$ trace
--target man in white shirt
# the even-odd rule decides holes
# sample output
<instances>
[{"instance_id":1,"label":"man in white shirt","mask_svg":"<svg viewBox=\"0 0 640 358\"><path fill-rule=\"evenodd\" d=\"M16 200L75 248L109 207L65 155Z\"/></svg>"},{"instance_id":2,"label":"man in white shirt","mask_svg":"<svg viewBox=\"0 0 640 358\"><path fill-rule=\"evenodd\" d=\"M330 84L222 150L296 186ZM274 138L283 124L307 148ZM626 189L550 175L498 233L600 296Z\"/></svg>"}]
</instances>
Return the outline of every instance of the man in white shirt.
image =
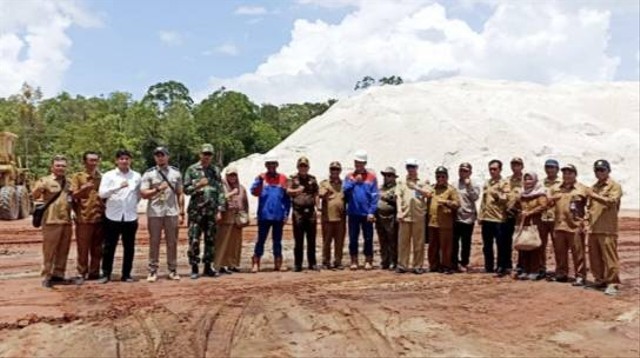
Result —
<instances>
[{"instance_id":1,"label":"man in white shirt","mask_svg":"<svg viewBox=\"0 0 640 358\"><path fill-rule=\"evenodd\" d=\"M99 189L99 196L106 200L106 216L104 224L105 236L102 267L102 274L101 283L109 283L111 276L115 252L119 238L122 237L124 252L121 281L126 282L133 282L131 275L132 265L134 256L135 236L138 228L137 213L137 205L140 199L141 174L130 169L131 161L131 153L126 150L119 150L116 154L116 168L104 174Z\"/></svg>"}]
</instances>

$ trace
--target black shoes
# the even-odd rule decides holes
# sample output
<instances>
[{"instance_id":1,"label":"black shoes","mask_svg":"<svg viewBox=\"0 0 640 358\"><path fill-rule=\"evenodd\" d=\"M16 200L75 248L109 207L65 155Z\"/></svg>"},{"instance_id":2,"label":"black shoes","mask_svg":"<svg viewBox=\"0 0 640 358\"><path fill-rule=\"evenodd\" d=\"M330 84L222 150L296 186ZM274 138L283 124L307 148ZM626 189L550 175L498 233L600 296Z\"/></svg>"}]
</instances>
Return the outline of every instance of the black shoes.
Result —
<instances>
[{"instance_id":1,"label":"black shoes","mask_svg":"<svg viewBox=\"0 0 640 358\"><path fill-rule=\"evenodd\" d=\"M192 265L192 271L190 277L192 279L198 279L199 277L199 269L197 264L193 264L195 265Z\"/></svg>"},{"instance_id":2,"label":"black shoes","mask_svg":"<svg viewBox=\"0 0 640 358\"><path fill-rule=\"evenodd\" d=\"M204 265L204 269L203 274L208 277L216 277L218 276L218 272L213 268L212 268L210 263L208 263Z\"/></svg>"}]
</instances>

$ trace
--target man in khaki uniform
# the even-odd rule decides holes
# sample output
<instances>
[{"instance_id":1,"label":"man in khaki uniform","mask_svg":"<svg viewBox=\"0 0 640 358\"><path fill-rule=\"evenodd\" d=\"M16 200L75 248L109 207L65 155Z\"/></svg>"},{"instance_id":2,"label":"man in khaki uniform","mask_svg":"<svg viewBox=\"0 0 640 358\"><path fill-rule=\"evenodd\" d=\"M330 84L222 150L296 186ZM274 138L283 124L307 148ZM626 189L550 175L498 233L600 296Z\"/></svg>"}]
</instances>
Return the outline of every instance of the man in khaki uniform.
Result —
<instances>
[{"instance_id":1,"label":"man in khaki uniform","mask_svg":"<svg viewBox=\"0 0 640 358\"><path fill-rule=\"evenodd\" d=\"M568 253L571 249L576 279L573 285L578 286L584 285L587 269L585 263L584 241L585 225L585 208L587 200L587 194L585 186L577 182L577 169L573 164L563 165L562 170L563 183L551 191L551 198L550 205L555 205L554 250L556 263L555 282L568 282Z\"/></svg>"},{"instance_id":2,"label":"man in khaki uniform","mask_svg":"<svg viewBox=\"0 0 640 358\"><path fill-rule=\"evenodd\" d=\"M379 193L375 224L380 246L381 264L381 268L395 270L397 265L398 255L397 249L398 245L398 225L396 219L397 214L396 185L397 174L393 167L388 167L380 173L383 175L383 184L379 189Z\"/></svg>"},{"instance_id":3,"label":"man in khaki uniform","mask_svg":"<svg viewBox=\"0 0 640 358\"><path fill-rule=\"evenodd\" d=\"M505 240L505 247L507 246L511 249L513 242L513 236L515 232L516 221L518 214L517 210L515 206L518 199L523 189L523 172L524 164L522 158L515 157L511 159L510 164L512 175L507 178L509 183L510 193L508 194L507 215L504 223L502 226L502 234ZM521 274L522 271L522 267L520 255L518 255L518 261L516 267L516 271ZM509 259L506 265L509 269L513 266L512 264L511 255L509 255Z\"/></svg>"},{"instance_id":4,"label":"man in khaki uniform","mask_svg":"<svg viewBox=\"0 0 640 358\"><path fill-rule=\"evenodd\" d=\"M547 267L546 263L547 253L547 247L550 237L553 246L554 238L554 225L555 221L554 208L551 207L543 212L541 217L541 221L538 226L542 242L541 249L542 255L540 255L541 262L540 263L541 271L538 279L540 279L546 276ZM549 159L545 162L544 169L547 177L544 179L543 184L549 195L553 190L560 186L562 182L558 176L559 170L559 164L557 160L553 159Z\"/></svg>"},{"instance_id":5,"label":"man in khaki uniform","mask_svg":"<svg viewBox=\"0 0 640 358\"><path fill-rule=\"evenodd\" d=\"M431 191L427 182L421 182L418 177L418 165L417 160L412 158L405 161L407 173L405 180L398 183L396 190L399 230L399 239L398 266L395 271L399 273L404 273L412 269L415 274L420 274L424 273L423 264L424 266L425 226L425 218L427 210L427 195L430 195Z\"/></svg>"},{"instance_id":6,"label":"man in khaki uniform","mask_svg":"<svg viewBox=\"0 0 640 358\"><path fill-rule=\"evenodd\" d=\"M460 199L456 188L448 183L448 170L444 167L440 166L435 170L436 178L436 183L433 187L433 191L427 196L430 198L429 213L429 222L428 226L430 242L429 241L428 254L429 267L430 272L441 272L449 274L453 273L452 260L453 232L453 225L457 210L460 206Z\"/></svg>"},{"instance_id":7,"label":"man in khaki uniform","mask_svg":"<svg viewBox=\"0 0 640 358\"><path fill-rule=\"evenodd\" d=\"M611 169L609 162L605 160L599 160L594 163L594 170L597 181L591 188L587 188L590 228L589 243L589 260L594 278L596 287L606 287L605 294L614 295L618 293L619 275L619 262L617 250L618 222L618 215L622 193L621 186L609 177Z\"/></svg>"},{"instance_id":8,"label":"man in khaki uniform","mask_svg":"<svg viewBox=\"0 0 640 358\"><path fill-rule=\"evenodd\" d=\"M65 176L67 165L65 156L57 155L52 160L51 175L41 178L34 187L32 194L34 200L46 203L50 202L44 213L42 221L43 245L43 266L42 275L44 279L41 285L46 288L51 288L53 283L64 282L64 278L72 233L71 208L72 199L69 180ZM54 201L53 198L58 195Z\"/></svg>"},{"instance_id":9,"label":"man in khaki uniform","mask_svg":"<svg viewBox=\"0 0 640 358\"><path fill-rule=\"evenodd\" d=\"M502 163L500 160L494 159L489 162L488 168L490 174L490 178L485 184L482 191L481 207L479 217L479 221L481 225L483 244L483 249L485 272L490 273L496 272L496 276L501 277L509 274L511 267L511 243L502 235L501 228L506 219L506 208L510 191L509 182L501 178ZM494 258L493 243L495 238L497 249L497 269L494 268Z\"/></svg>"},{"instance_id":10,"label":"man in khaki uniform","mask_svg":"<svg viewBox=\"0 0 640 358\"><path fill-rule=\"evenodd\" d=\"M95 152L84 152L83 159L85 170L74 174L71 179L71 190L74 201L73 207L75 214L76 227L77 267L78 274L77 283L82 283L84 279L97 280L100 275L100 263L102 256L102 246L104 238L102 224L104 212L104 201L99 197L98 190L102 176L98 168L100 161L100 156Z\"/></svg>"},{"instance_id":11,"label":"man in khaki uniform","mask_svg":"<svg viewBox=\"0 0 640 358\"><path fill-rule=\"evenodd\" d=\"M179 224L184 223L185 213L183 195L183 183L180 171L176 168L169 165L169 152L167 148L160 146L155 149L153 153L156 166L148 169L142 176L140 192L143 199L147 199L147 213L148 229L150 237L148 273L147 281L151 283L157 281L157 273L159 266L159 254L162 234L164 230L166 244L167 264L169 272L168 277L172 280L179 280L180 276L177 272L177 249Z\"/></svg>"},{"instance_id":12,"label":"man in khaki uniform","mask_svg":"<svg viewBox=\"0 0 640 358\"><path fill-rule=\"evenodd\" d=\"M321 201L321 225L323 237L322 262L325 269L331 269L331 247L333 242L334 248L334 255L333 268L340 270L344 268L342 264L344 241L346 229L346 221L345 200L342 185L342 181L340 177L342 168L340 162L335 161L329 164L330 177L320 182L319 187L319 197Z\"/></svg>"}]
</instances>

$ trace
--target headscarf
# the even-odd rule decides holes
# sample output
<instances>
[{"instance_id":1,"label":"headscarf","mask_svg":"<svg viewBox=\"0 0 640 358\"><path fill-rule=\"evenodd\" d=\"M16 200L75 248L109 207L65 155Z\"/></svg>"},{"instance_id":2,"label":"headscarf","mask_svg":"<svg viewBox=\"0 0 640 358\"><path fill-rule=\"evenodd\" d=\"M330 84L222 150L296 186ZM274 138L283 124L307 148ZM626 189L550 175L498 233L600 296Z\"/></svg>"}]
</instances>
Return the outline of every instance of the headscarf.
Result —
<instances>
[{"instance_id":1,"label":"headscarf","mask_svg":"<svg viewBox=\"0 0 640 358\"><path fill-rule=\"evenodd\" d=\"M528 189L523 187L523 191L521 194L521 198L531 198L546 195L546 189L539 183L537 174L533 172L526 172L523 177L530 176L533 180L533 187Z\"/></svg>"}]
</instances>

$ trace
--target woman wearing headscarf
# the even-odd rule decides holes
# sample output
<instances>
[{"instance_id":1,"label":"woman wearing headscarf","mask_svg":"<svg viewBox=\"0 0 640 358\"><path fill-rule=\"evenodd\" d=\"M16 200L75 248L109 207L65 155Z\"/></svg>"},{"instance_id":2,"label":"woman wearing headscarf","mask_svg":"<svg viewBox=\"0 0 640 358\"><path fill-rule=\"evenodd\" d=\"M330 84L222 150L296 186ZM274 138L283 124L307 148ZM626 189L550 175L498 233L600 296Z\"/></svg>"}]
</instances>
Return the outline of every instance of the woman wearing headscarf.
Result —
<instances>
[{"instance_id":1,"label":"woman wearing headscarf","mask_svg":"<svg viewBox=\"0 0 640 358\"><path fill-rule=\"evenodd\" d=\"M539 231L539 226L542 214L547 208L548 204L547 190L538 182L537 174L530 172L524 174L523 183L523 190L516 202L516 207L519 211L518 222L518 228L521 224L524 227L534 225ZM528 251L520 250L519 255L522 266L522 272L519 273L516 278L524 280L537 280L544 277L544 269L541 265L540 255L545 255L545 252L540 248Z\"/></svg>"},{"instance_id":2,"label":"woman wearing headscarf","mask_svg":"<svg viewBox=\"0 0 640 358\"><path fill-rule=\"evenodd\" d=\"M248 220L248 200L246 188L240 184L236 167L230 167L226 169L225 178L223 182L227 203L226 211L223 213L221 221L216 234L214 264L220 273L226 273L239 272L241 255L243 226L247 224L240 221L244 220ZM244 219L238 219L241 215Z\"/></svg>"}]
</instances>

